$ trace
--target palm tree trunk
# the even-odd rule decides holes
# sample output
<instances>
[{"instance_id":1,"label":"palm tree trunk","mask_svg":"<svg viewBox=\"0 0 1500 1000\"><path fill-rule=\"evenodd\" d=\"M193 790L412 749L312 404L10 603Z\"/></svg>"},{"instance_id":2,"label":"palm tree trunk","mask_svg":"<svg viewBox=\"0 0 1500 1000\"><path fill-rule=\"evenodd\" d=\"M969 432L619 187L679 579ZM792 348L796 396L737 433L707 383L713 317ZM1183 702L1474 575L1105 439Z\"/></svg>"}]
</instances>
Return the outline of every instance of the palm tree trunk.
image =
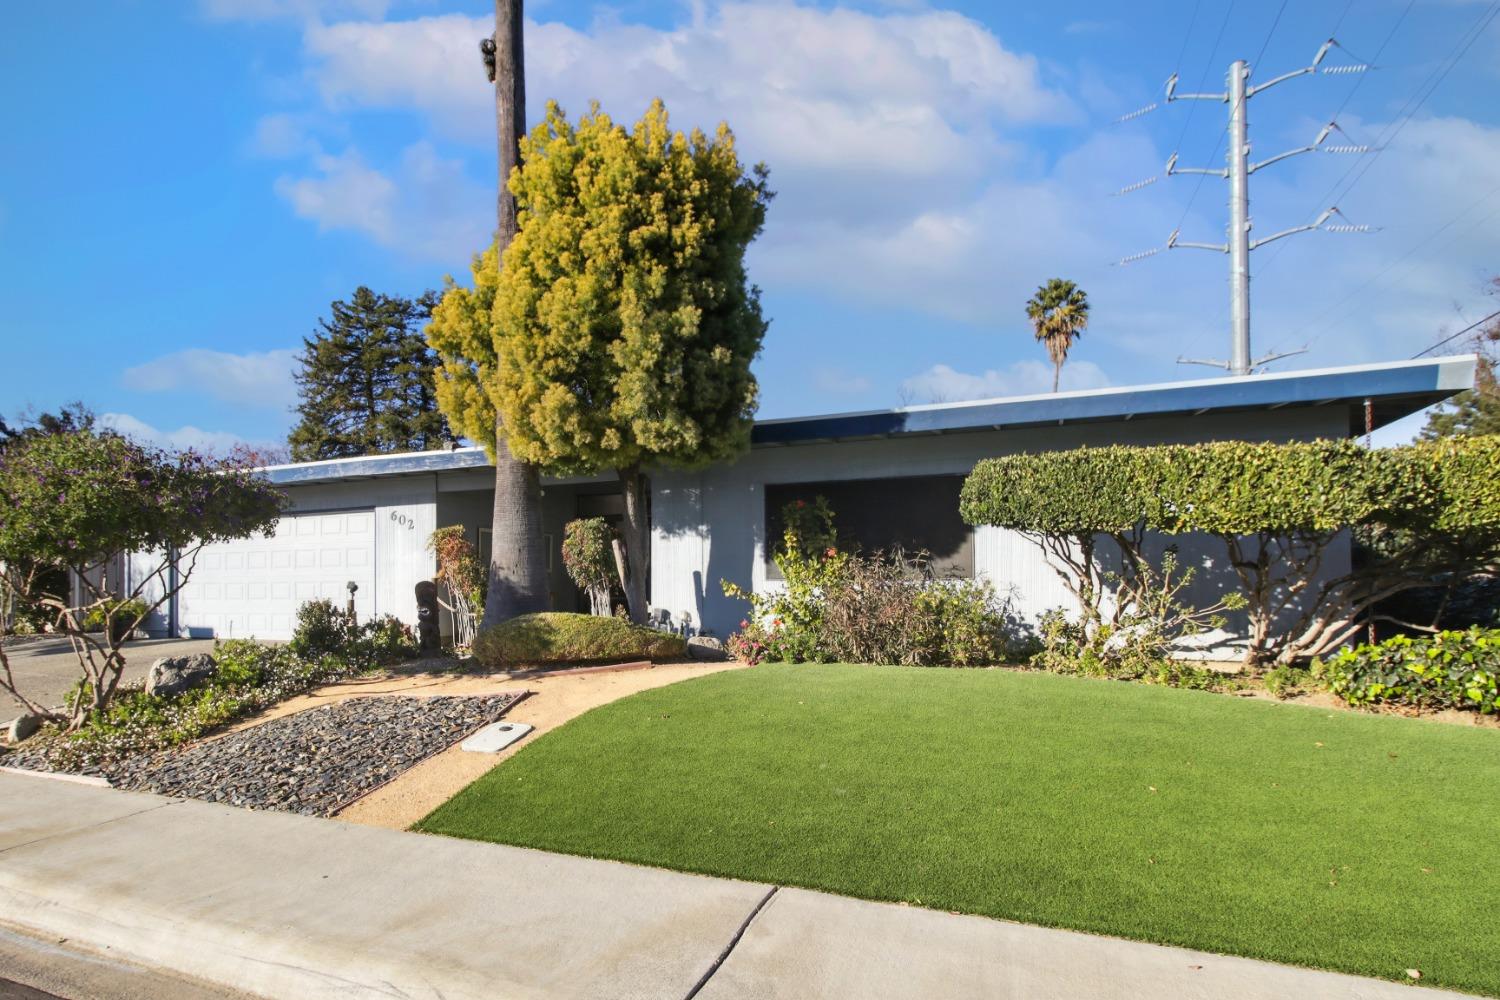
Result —
<instances>
[{"instance_id":1,"label":"palm tree trunk","mask_svg":"<svg viewBox=\"0 0 1500 1000\"><path fill-rule=\"evenodd\" d=\"M496 472L489 582L482 627L490 627L522 614L547 610L550 606L540 513L541 495L539 470L512 456L501 421L497 416ZM507 182L519 159L519 141L525 132L525 106L522 0L496 0L495 56L496 62L496 103L499 173L497 243L501 258L518 231L516 204Z\"/></svg>"},{"instance_id":2,"label":"palm tree trunk","mask_svg":"<svg viewBox=\"0 0 1500 1000\"><path fill-rule=\"evenodd\" d=\"M1062 364L1062 360L1054 360L1054 378L1052 386L1052 392L1055 393L1059 392L1060 375Z\"/></svg>"}]
</instances>

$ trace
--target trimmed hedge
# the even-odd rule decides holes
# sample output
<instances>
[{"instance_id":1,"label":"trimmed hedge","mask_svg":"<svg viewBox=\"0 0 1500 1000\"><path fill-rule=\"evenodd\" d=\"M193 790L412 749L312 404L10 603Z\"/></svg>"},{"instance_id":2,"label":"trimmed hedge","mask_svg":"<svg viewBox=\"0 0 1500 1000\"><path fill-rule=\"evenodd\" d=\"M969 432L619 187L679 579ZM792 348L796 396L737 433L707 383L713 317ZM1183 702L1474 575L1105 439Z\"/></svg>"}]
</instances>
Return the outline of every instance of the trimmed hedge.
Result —
<instances>
[{"instance_id":1,"label":"trimmed hedge","mask_svg":"<svg viewBox=\"0 0 1500 1000\"><path fill-rule=\"evenodd\" d=\"M1417 639L1399 635L1378 644L1343 650L1314 667L1321 674L1331 692L1353 705L1391 703L1423 708L1475 709L1486 714L1500 710L1500 630L1472 628L1464 631L1448 631Z\"/></svg>"},{"instance_id":2,"label":"trimmed hedge","mask_svg":"<svg viewBox=\"0 0 1500 1000\"><path fill-rule=\"evenodd\" d=\"M498 626L480 632L473 645L473 656L482 665L492 668L519 666L544 666L575 663L583 664L616 661L676 659L686 655L686 641L680 636L633 624L623 619L572 613L551 612L519 616Z\"/></svg>"}]
</instances>

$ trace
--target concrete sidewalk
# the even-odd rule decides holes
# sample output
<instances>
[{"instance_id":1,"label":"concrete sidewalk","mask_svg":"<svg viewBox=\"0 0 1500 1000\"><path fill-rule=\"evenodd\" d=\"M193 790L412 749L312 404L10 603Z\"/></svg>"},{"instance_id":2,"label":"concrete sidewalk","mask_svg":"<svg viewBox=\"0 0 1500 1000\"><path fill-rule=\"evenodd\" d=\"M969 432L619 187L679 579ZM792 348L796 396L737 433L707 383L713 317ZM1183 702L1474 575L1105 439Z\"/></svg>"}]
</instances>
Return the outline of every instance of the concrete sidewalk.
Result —
<instances>
[{"instance_id":1,"label":"concrete sidewalk","mask_svg":"<svg viewBox=\"0 0 1500 1000\"><path fill-rule=\"evenodd\" d=\"M794 997L1097 998L1171 997L1360 1000L1455 996L1396 984L1010 923L519 849L220 806L0 772L0 921L262 996L281 998L654 998L718 1000Z\"/></svg>"}]
</instances>

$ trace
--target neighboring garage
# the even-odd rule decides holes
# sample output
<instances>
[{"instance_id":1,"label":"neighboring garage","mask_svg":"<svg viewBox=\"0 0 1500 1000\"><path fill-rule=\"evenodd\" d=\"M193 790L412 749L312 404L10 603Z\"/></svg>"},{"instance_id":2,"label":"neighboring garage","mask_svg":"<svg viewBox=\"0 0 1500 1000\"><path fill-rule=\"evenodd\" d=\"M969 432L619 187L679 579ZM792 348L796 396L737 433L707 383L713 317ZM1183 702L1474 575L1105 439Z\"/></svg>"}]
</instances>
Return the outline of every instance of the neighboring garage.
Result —
<instances>
[{"instance_id":1,"label":"neighboring garage","mask_svg":"<svg viewBox=\"0 0 1500 1000\"><path fill-rule=\"evenodd\" d=\"M282 517L274 534L204 547L177 600L180 631L184 637L260 638L290 638L294 623L293 609L307 601L324 597L343 607L348 598L348 583L356 583L355 610L362 621L376 612L376 535L373 509L300 514Z\"/></svg>"},{"instance_id":2,"label":"neighboring garage","mask_svg":"<svg viewBox=\"0 0 1500 1000\"><path fill-rule=\"evenodd\" d=\"M414 584L432 577L435 565L426 543L435 526L436 477L419 473L395 478L375 479L360 475L361 460L337 460L317 464L325 472L349 477L338 481L309 484L289 491L293 509L282 516L274 533L204 547L175 603L175 633L181 637L287 639L293 634L296 608L310 599L327 598L342 608L348 599L348 583L356 583L355 610L360 620L390 613L410 624L415 622Z\"/></svg>"}]
</instances>

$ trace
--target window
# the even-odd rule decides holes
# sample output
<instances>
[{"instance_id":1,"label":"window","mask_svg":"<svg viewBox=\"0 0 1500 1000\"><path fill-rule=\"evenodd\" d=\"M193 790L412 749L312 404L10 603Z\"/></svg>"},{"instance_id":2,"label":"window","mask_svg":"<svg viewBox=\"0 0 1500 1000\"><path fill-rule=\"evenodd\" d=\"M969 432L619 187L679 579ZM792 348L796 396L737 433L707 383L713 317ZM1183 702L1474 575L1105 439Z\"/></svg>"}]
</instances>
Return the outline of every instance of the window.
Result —
<instances>
[{"instance_id":1,"label":"window","mask_svg":"<svg viewBox=\"0 0 1500 1000\"><path fill-rule=\"evenodd\" d=\"M765 485L766 564L769 579L782 579L770 556L783 533L781 510L796 500L810 502L821 495L832 508L840 548L856 548L866 553L900 548L909 554L927 552L936 575L968 577L974 574L973 533L959 515L959 495L965 476L952 475Z\"/></svg>"}]
</instances>

